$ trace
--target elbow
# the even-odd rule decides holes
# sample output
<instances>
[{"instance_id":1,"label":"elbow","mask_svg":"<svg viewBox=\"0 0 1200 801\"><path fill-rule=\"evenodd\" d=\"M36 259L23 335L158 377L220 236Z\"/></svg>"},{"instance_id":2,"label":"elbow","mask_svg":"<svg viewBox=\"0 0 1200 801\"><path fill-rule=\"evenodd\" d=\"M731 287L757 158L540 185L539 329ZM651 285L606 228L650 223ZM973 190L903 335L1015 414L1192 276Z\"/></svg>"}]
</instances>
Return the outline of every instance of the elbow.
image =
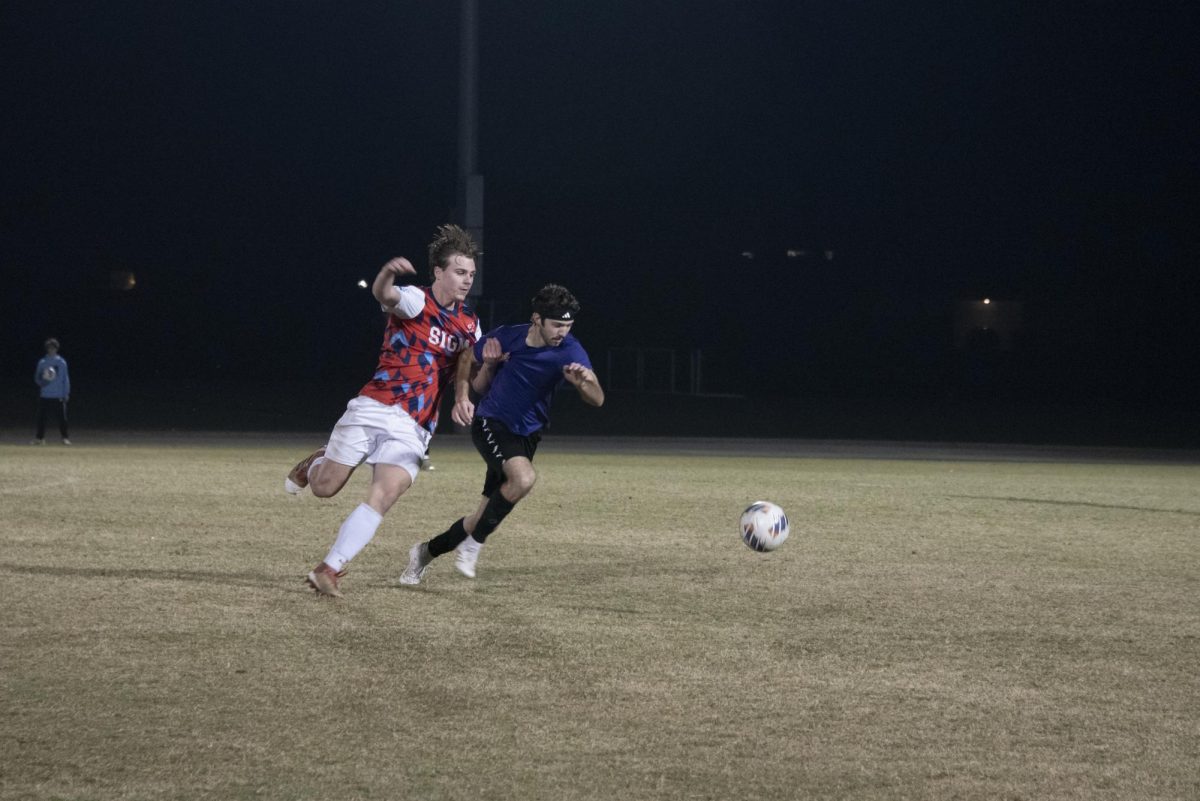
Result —
<instances>
[{"instance_id":1,"label":"elbow","mask_svg":"<svg viewBox=\"0 0 1200 801\"><path fill-rule=\"evenodd\" d=\"M402 298L400 293L396 286L391 283L390 276L385 277L377 277L371 287L372 294L379 303L390 310L399 304Z\"/></svg>"}]
</instances>

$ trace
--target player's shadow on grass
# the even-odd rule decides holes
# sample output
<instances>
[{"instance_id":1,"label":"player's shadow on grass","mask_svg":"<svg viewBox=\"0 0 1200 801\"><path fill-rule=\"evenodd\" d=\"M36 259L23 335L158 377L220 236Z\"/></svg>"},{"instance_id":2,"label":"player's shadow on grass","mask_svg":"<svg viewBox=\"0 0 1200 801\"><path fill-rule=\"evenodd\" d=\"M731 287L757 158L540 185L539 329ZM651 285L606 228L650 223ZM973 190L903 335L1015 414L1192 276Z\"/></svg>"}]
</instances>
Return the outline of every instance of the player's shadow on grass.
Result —
<instances>
[{"instance_id":1,"label":"player's shadow on grass","mask_svg":"<svg viewBox=\"0 0 1200 801\"><path fill-rule=\"evenodd\" d=\"M983 500L996 500L1014 502L1097 508L1175 514L1200 517L1200 511L1180 509L1171 509L1102 503L1082 501L1074 501L998 496L958 495L951 495L946 497Z\"/></svg>"},{"instance_id":2,"label":"player's shadow on grass","mask_svg":"<svg viewBox=\"0 0 1200 801\"><path fill-rule=\"evenodd\" d=\"M217 571L207 571L152 569L58 567L32 565L15 565L0 563L0 572L58 577L95 578L108 578L120 580L140 580L185 581L209 584L221 584L234 586L261 587L279 580L280 576L270 576L260 573Z\"/></svg>"}]
</instances>

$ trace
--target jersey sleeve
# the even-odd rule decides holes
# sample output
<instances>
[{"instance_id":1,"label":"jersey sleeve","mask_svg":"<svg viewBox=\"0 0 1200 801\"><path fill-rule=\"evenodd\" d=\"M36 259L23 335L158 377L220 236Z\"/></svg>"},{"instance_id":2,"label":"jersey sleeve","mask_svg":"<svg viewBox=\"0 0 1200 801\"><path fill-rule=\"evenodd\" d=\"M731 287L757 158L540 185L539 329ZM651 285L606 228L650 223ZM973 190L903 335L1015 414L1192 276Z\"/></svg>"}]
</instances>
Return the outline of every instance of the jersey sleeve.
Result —
<instances>
[{"instance_id":1,"label":"jersey sleeve","mask_svg":"<svg viewBox=\"0 0 1200 801\"><path fill-rule=\"evenodd\" d=\"M577 362L583 365L589 369L594 369L588 354L579 341L576 340L571 343L571 347L570 357L567 363L573 362Z\"/></svg>"},{"instance_id":2,"label":"jersey sleeve","mask_svg":"<svg viewBox=\"0 0 1200 801\"><path fill-rule=\"evenodd\" d=\"M381 305L382 309L402 319L412 319L419 315L425 307L426 296L423 290L418 287L411 286L397 287L401 300L392 308Z\"/></svg>"},{"instance_id":3,"label":"jersey sleeve","mask_svg":"<svg viewBox=\"0 0 1200 801\"><path fill-rule=\"evenodd\" d=\"M485 340L490 338L501 339L501 344L504 345L503 341L500 337L500 329L494 329L485 334L481 334L482 329L477 321L476 329L477 335L473 346L473 350L476 362L482 363L483 359L482 354Z\"/></svg>"}]
</instances>

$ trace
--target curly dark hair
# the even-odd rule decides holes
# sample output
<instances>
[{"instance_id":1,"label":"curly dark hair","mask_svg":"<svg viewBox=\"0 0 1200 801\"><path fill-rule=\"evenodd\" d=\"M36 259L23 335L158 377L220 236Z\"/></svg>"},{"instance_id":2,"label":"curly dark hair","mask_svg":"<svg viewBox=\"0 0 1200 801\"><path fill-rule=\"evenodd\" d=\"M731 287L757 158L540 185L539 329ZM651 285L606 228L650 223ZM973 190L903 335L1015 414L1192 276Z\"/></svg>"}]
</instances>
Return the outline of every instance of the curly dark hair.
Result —
<instances>
[{"instance_id":1,"label":"curly dark hair","mask_svg":"<svg viewBox=\"0 0 1200 801\"><path fill-rule=\"evenodd\" d=\"M476 244L471 236L466 230L455 224L446 224L438 227L435 237L428 247L428 256L431 281L434 277L434 269L438 267L446 268L454 255L458 254L468 258L475 259L480 253Z\"/></svg>"},{"instance_id":2,"label":"curly dark hair","mask_svg":"<svg viewBox=\"0 0 1200 801\"><path fill-rule=\"evenodd\" d=\"M581 306L569 290L557 284L547 284L540 289L531 300L532 311L543 318L562 319L575 319Z\"/></svg>"}]
</instances>

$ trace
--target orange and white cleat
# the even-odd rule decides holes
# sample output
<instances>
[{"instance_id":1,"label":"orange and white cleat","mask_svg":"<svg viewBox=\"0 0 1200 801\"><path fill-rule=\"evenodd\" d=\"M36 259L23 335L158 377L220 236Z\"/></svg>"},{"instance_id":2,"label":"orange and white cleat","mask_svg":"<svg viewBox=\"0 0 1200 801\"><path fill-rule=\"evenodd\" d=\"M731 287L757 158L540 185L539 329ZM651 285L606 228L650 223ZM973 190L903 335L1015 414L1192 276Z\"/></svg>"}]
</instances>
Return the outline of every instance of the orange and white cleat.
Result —
<instances>
[{"instance_id":1,"label":"orange and white cleat","mask_svg":"<svg viewBox=\"0 0 1200 801\"><path fill-rule=\"evenodd\" d=\"M337 571L323 562L306 576L306 583L321 597L339 598L343 597L339 587L339 579L346 575L346 570Z\"/></svg>"},{"instance_id":2,"label":"orange and white cleat","mask_svg":"<svg viewBox=\"0 0 1200 801\"><path fill-rule=\"evenodd\" d=\"M284 488L287 493L295 495L300 493L309 483L308 472L313 462L325 454L325 448L321 447L301 461L290 471L285 480Z\"/></svg>"}]
</instances>

